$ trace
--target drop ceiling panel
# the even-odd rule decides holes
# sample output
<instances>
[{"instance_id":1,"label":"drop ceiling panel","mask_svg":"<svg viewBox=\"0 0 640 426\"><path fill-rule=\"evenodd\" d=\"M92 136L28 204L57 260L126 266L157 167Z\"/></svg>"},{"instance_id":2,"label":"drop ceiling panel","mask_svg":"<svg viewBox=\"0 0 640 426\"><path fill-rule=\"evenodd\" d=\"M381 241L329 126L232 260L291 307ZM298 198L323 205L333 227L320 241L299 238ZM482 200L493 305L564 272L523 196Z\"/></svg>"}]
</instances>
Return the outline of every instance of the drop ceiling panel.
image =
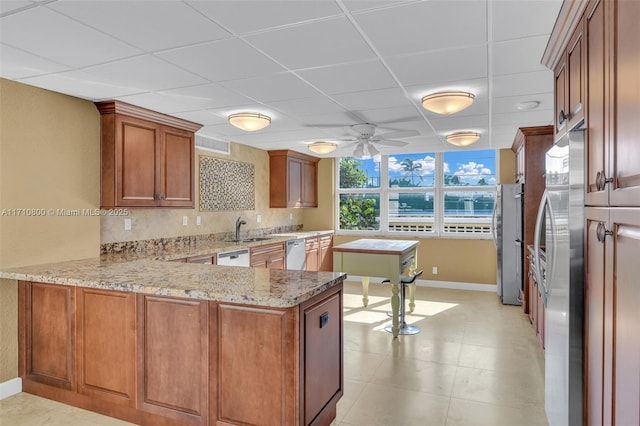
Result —
<instances>
[{"instance_id":1,"label":"drop ceiling panel","mask_svg":"<svg viewBox=\"0 0 640 426\"><path fill-rule=\"evenodd\" d=\"M385 9L381 9L353 15L357 22L375 45L380 53L385 56L424 51L438 50L470 45L482 44L487 38L486 20L481 18L486 17L486 3L482 1L427 1L410 3L401 6Z\"/></svg>"},{"instance_id":2,"label":"drop ceiling panel","mask_svg":"<svg viewBox=\"0 0 640 426\"><path fill-rule=\"evenodd\" d=\"M13 11L17 11L21 9L26 9L32 7L34 7L34 3L30 1L24 0L4 0L0 2L0 14L5 14Z\"/></svg>"},{"instance_id":3,"label":"drop ceiling panel","mask_svg":"<svg viewBox=\"0 0 640 426\"><path fill-rule=\"evenodd\" d=\"M174 64L189 70L207 79L212 82L216 82L261 76L283 71L283 68L239 39L230 39L191 46L158 53L158 56Z\"/></svg>"},{"instance_id":4,"label":"drop ceiling panel","mask_svg":"<svg viewBox=\"0 0 640 426\"><path fill-rule=\"evenodd\" d=\"M289 69L299 69L324 66L331 64L350 62L371 59L375 56L362 37L346 18L335 18L262 33L246 37L249 42Z\"/></svg>"},{"instance_id":5,"label":"drop ceiling panel","mask_svg":"<svg viewBox=\"0 0 640 426\"><path fill-rule=\"evenodd\" d=\"M424 85L469 80L486 77L488 72L486 46L475 46L457 49L408 55L388 57L384 59L403 85L409 86L419 84Z\"/></svg>"},{"instance_id":6,"label":"drop ceiling panel","mask_svg":"<svg viewBox=\"0 0 640 426\"><path fill-rule=\"evenodd\" d=\"M518 95L523 95L543 93L547 93L553 90L553 73L549 70L544 71L538 71L516 74L503 75L494 77L492 83L492 95L495 97L504 97Z\"/></svg>"},{"instance_id":7,"label":"drop ceiling panel","mask_svg":"<svg viewBox=\"0 0 640 426\"><path fill-rule=\"evenodd\" d=\"M26 51L52 61L72 67L83 67L140 54L140 50L66 17L43 7L35 7L22 12L3 17L0 32L0 37L3 43Z\"/></svg>"},{"instance_id":8,"label":"drop ceiling panel","mask_svg":"<svg viewBox=\"0 0 640 426\"><path fill-rule=\"evenodd\" d=\"M408 98L400 88L394 86L394 88L360 91L333 95L332 98L348 109L357 110L361 110L373 108L388 107L396 107L405 106L412 103L413 100Z\"/></svg>"},{"instance_id":9,"label":"drop ceiling panel","mask_svg":"<svg viewBox=\"0 0 640 426\"><path fill-rule=\"evenodd\" d=\"M219 23L233 32L240 35L272 28L280 27L324 18L342 14L336 3L323 0L313 0L299 1L283 0L281 1L187 1L191 6L199 10L211 19Z\"/></svg>"},{"instance_id":10,"label":"drop ceiling panel","mask_svg":"<svg viewBox=\"0 0 640 426\"><path fill-rule=\"evenodd\" d=\"M562 0L520 0L518 1L498 1L490 3L491 19L493 31L493 40L497 41L542 35L550 33L553 27L557 15L562 4Z\"/></svg>"},{"instance_id":11,"label":"drop ceiling panel","mask_svg":"<svg viewBox=\"0 0 640 426\"><path fill-rule=\"evenodd\" d=\"M323 92L330 95L335 94L384 89L398 87L395 81L379 60L372 61L344 64L312 69L298 72L302 77Z\"/></svg>"},{"instance_id":12,"label":"drop ceiling panel","mask_svg":"<svg viewBox=\"0 0 640 426\"><path fill-rule=\"evenodd\" d=\"M236 92L241 93L259 102L269 102L303 98L317 96L319 92L300 78L290 72L260 77L222 82L221 85Z\"/></svg>"},{"instance_id":13,"label":"drop ceiling panel","mask_svg":"<svg viewBox=\"0 0 640 426\"><path fill-rule=\"evenodd\" d=\"M175 112L188 111L203 108L207 109L214 108L235 108L241 106L254 104L252 100L242 95L227 89L221 85L216 83L206 84L162 91L158 93L168 96L175 100Z\"/></svg>"},{"instance_id":14,"label":"drop ceiling panel","mask_svg":"<svg viewBox=\"0 0 640 426\"><path fill-rule=\"evenodd\" d=\"M3 77L11 79L17 79L65 71L69 69L68 67L5 45L0 45L0 49L2 53L2 61L0 61L0 72Z\"/></svg>"},{"instance_id":15,"label":"drop ceiling panel","mask_svg":"<svg viewBox=\"0 0 640 426\"><path fill-rule=\"evenodd\" d=\"M493 50L493 71L495 75L513 74L525 72L538 71L543 71L547 69L539 62L545 49L547 42L547 36L541 36L495 43Z\"/></svg>"},{"instance_id":16,"label":"drop ceiling panel","mask_svg":"<svg viewBox=\"0 0 640 426\"><path fill-rule=\"evenodd\" d=\"M92 1L64 1L53 2L49 7L76 20L84 22L93 27L146 51L153 51L181 46L229 37L229 33L195 10L182 2L157 1ZM146 23L142 29L141 22Z\"/></svg>"},{"instance_id":17,"label":"drop ceiling panel","mask_svg":"<svg viewBox=\"0 0 640 426\"><path fill-rule=\"evenodd\" d=\"M541 103L538 105L537 110L553 109L553 92L548 93L542 93L527 95L523 95L504 97L495 97L492 106L492 110L494 114L517 112L517 105L523 102L537 101Z\"/></svg>"}]
</instances>

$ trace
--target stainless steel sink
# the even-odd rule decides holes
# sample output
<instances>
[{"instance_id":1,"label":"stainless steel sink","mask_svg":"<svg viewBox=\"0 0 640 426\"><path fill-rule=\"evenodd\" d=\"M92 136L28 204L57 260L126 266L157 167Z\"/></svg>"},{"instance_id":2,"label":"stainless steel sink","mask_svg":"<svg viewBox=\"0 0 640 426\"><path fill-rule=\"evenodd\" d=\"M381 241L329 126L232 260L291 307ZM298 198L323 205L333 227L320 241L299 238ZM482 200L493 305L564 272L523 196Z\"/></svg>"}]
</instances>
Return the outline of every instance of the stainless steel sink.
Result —
<instances>
[{"instance_id":1,"label":"stainless steel sink","mask_svg":"<svg viewBox=\"0 0 640 426\"><path fill-rule=\"evenodd\" d=\"M235 239L229 240L232 242L242 242L246 243L251 242L256 242L261 241L268 240L271 238L265 237L257 237L253 238Z\"/></svg>"}]
</instances>

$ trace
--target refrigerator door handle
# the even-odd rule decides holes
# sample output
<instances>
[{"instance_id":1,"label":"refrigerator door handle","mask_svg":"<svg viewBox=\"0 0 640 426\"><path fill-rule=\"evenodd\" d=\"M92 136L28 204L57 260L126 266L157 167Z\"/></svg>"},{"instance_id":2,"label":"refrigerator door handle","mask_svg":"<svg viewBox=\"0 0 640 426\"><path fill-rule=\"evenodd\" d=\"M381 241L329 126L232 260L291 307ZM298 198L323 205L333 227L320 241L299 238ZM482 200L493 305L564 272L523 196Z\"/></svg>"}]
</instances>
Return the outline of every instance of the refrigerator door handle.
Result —
<instances>
[{"instance_id":1,"label":"refrigerator door handle","mask_svg":"<svg viewBox=\"0 0 640 426\"><path fill-rule=\"evenodd\" d=\"M536 220L534 235L534 259L535 273L539 281L538 286L544 304L546 307L546 299L545 280L544 271L540 269L541 264L540 259L540 234L542 225L542 221L545 214L547 204L549 203L549 196L546 188L541 198Z\"/></svg>"},{"instance_id":2,"label":"refrigerator door handle","mask_svg":"<svg viewBox=\"0 0 640 426\"><path fill-rule=\"evenodd\" d=\"M498 199L497 196L494 205L494 207L492 217L492 229L491 227L493 241L496 248L498 247L497 234L497 205Z\"/></svg>"}]
</instances>

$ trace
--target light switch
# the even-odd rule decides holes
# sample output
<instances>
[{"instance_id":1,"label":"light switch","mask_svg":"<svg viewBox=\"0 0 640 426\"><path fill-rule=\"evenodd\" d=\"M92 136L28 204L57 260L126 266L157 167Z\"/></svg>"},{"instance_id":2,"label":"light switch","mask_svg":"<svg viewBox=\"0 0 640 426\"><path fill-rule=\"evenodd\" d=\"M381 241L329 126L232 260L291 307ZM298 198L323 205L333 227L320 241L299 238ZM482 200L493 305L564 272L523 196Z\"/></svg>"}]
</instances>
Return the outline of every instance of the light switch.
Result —
<instances>
[{"instance_id":1,"label":"light switch","mask_svg":"<svg viewBox=\"0 0 640 426\"><path fill-rule=\"evenodd\" d=\"M182 220L182 224L183 226L187 226L188 224L188 216L183 216Z\"/></svg>"},{"instance_id":2,"label":"light switch","mask_svg":"<svg viewBox=\"0 0 640 426\"><path fill-rule=\"evenodd\" d=\"M196 225L199 226L201 225L201 216L198 215L196 218Z\"/></svg>"},{"instance_id":3,"label":"light switch","mask_svg":"<svg viewBox=\"0 0 640 426\"><path fill-rule=\"evenodd\" d=\"M257 215L256 216L256 222L259 223L261 222L261 215L259 214Z\"/></svg>"},{"instance_id":4,"label":"light switch","mask_svg":"<svg viewBox=\"0 0 640 426\"><path fill-rule=\"evenodd\" d=\"M124 230L126 231L130 231L131 229L131 219L129 218L125 218L124 221Z\"/></svg>"}]
</instances>

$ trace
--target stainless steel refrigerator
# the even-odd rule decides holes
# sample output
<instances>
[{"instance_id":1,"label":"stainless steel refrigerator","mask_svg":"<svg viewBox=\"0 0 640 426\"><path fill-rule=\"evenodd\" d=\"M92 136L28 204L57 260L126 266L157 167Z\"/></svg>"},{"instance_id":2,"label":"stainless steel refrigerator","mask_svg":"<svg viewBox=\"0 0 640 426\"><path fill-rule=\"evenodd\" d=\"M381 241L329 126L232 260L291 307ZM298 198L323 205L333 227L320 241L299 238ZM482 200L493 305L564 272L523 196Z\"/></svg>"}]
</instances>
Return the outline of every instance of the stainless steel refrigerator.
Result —
<instances>
[{"instance_id":1,"label":"stainless steel refrigerator","mask_svg":"<svg viewBox=\"0 0 640 426\"><path fill-rule=\"evenodd\" d=\"M493 221L492 228L494 241L497 252L497 293L503 304L521 305L520 293L522 280L522 215L521 204L522 184L502 184L497 186L497 191L493 214Z\"/></svg>"},{"instance_id":2,"label":"stainless steel refrigerator","mask_svg":"<svg viewBox=\"0 0 640 426\"><path fill-rule=\"evenodd\" d=\"M536 257L541 249L546 257L545 269L537 271L539 291L545 306L545 409L550 426L583 425L583 329L584 305L584 131L572 131L551 147L545 155L545 189L538 213L534 241ZM536 259L536 268L540 268L540 260Z\"/></svg>"}]
</instances>

